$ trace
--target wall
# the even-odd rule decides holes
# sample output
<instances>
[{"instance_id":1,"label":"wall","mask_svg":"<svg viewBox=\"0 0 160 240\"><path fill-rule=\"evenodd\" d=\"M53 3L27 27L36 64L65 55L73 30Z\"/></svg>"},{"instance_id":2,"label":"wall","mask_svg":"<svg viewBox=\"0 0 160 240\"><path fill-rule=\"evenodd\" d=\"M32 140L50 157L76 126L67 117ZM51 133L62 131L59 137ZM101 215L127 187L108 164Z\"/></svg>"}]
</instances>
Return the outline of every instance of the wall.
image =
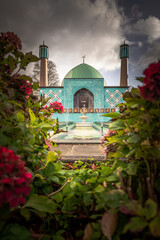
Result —
<instances>
[{"instance_id":1,"label":"wall","mask_svg":"<svg viewBox=\"0 0 160 240\"><path fill-rule=\"evenodd\" d=\"M72 108L73 110L74 105L73 101L74 97L73 97L76 92L82 88L85 88L91 91L94 95L94 108L103 108L104 106L104 79L64 79L64 108Z\"/></svg>"},{"instance_id":2,"label":"wall","mask_svg":"<svg viewBox=\"0 0 160 240\"><path fill-rule=\"evenodd\" d=\"M99 112L89 113L85 113L87 114L85 115L90 117L85 121L90 122L108 122L109 118L107 118L101 117L101 115L107 112L118 112L119 110L117 106L116 108L116 105L123 102L122 93L123 93L129 89L126 87L104 87L104 79L64 79L64 87L50 87L40 88L40 94L44 94L45 98L50 97L52 98L48 101L48 104L54 101L56 101L61 102L63 106L66 110L67 111L62 114L58 114L58 113L53 114L53 118L58 118L60 122L82 122L82 120L78 117L83 115L80 113L69 113L69 109L73 109L74 104L73 99L74 99L74 95L79 89L84 88L85 88L91 91L94 95L94 109L99 109Z\"/></svg>"}]
</instances>

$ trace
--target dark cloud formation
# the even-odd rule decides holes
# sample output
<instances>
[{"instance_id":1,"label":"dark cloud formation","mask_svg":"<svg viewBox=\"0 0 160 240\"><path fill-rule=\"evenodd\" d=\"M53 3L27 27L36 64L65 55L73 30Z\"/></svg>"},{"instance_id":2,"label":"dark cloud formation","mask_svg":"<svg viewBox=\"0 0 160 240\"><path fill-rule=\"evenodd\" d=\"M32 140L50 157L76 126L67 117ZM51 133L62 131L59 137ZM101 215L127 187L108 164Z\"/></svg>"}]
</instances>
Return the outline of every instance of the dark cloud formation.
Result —
<instances>
[{"instance_id":1,"label":"dark cloud formation","mask_svg":"<svg viewBox=\"0 0 160 240\"><path fill-rule=\"evenodd\" d=\"M160 35L160 17L157 9L160 4L160 0L152 0L152 6L149 7L147 2L143 0L79 0L30 0L26 1L22 0L1 0L0 9L0 31L14 31L22 40L24 52L32 50L35 54L38 54L38 46L44 41L49 47L50 59L56 63L58 72L61 80L68 71L73 67L82 62L81 56L86 55L86 62L99 70L104 76L108 85L119 85L119 70L120 66L119 53L119 45L126 39L130 45L131 50L130 63L130 81L131 85L135 85L134 79L136 74L151 60L150 54L152 53L152 60L158 56L155 50L155 46L157 46ZM142 59L145 55L145 61ZM157 3L156 7L153 2Z\"/></svg>"}]
</instances>

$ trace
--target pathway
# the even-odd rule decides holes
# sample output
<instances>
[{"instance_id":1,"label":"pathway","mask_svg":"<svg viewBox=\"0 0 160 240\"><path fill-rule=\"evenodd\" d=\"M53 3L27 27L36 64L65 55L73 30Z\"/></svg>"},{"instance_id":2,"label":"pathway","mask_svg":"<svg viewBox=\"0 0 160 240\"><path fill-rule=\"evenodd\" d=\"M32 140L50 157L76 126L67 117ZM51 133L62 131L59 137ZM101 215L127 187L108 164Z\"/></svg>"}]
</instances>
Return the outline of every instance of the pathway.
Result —
<instances>
[{"instance_id":1,"label":"pathway","mask_svg":"<svg viewBox=\"0 0 160 240\"><path fill-rule=\"evenodd\" d=\"M100 132L96 130L91 127L77 127L72 130L71 130L67 133L62 133L55 135L51 138L51 140L56 142L58 146L53 149L62 151L61 152L61 160L64 162L73 162L80 159L84 161L88 161L90 158L95 159L92 161L105 161L105 156L103 148L100 143L100 139L102 136Z\"/></svg>"}]
</instances>

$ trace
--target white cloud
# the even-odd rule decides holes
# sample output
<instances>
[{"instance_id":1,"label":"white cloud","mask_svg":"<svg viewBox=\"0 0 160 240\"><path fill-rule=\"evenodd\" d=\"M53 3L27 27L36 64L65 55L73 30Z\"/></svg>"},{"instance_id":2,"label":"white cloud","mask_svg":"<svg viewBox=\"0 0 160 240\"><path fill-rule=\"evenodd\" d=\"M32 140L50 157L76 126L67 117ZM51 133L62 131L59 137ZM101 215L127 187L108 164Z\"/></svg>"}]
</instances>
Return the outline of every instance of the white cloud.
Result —
<instances>
[{"instance_id":1,"label":"white cloud","mask_svg":"<svg viewBox=\"0 0 160 240\"><path fill-rule=\"evenodd\" d=\"M151 42L154 40L156 40L160 38L160 19L157 18L153 16L151 16L146 19L141 19L136 22L137 23L133 25L133 27L131 31L136 34L143 35L148 37L148 41Z\"/></svg>"},{"instance_id":2,"label":"white cloud","mask_svg":"<svg viewBox=\"0 0 160 240\"><path fill-rule=\"evenodd\" d=\"M53 27L53 31L48 37L48 43L50 55L50 59L55 62L57 66L57 70L61 81L69 70L82 62L82 56L86 54L86 63L91 65L97 69L101 71L115 70L120 67L119 52L119 46L124 38L123 34L123 30L121 27L122 18L114 1L108 0L98 0L93 4L89 1L84 1L82 5L80 1L76 1L70 0L72 3L72 8L74 8L74 21L72 16L66 16L66 25L61 25L58 29ZM76 15L77 12L78 18Z\"/></svg>"}]
</instances>

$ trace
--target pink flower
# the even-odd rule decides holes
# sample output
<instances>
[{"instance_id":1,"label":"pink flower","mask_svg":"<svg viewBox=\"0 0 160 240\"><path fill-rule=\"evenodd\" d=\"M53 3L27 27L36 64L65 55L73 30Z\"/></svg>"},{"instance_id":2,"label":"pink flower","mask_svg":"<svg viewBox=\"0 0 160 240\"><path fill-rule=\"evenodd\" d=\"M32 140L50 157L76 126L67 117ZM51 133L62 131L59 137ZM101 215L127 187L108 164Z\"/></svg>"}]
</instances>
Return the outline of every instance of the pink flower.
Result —
<instances>
[{"instance_id":1,"label":"pink flower","mask_svg":"<svg viewBox=\"0 0 160 240\"><path fill-rule=\"evenodd\" d=\"M111 137L111 136L116 134L116 131L115 130L113 131L109 129L108 128L105 134L100 140L101 140L101 144L104 143L107 137Z\"/></svg>"}]
</instances>

